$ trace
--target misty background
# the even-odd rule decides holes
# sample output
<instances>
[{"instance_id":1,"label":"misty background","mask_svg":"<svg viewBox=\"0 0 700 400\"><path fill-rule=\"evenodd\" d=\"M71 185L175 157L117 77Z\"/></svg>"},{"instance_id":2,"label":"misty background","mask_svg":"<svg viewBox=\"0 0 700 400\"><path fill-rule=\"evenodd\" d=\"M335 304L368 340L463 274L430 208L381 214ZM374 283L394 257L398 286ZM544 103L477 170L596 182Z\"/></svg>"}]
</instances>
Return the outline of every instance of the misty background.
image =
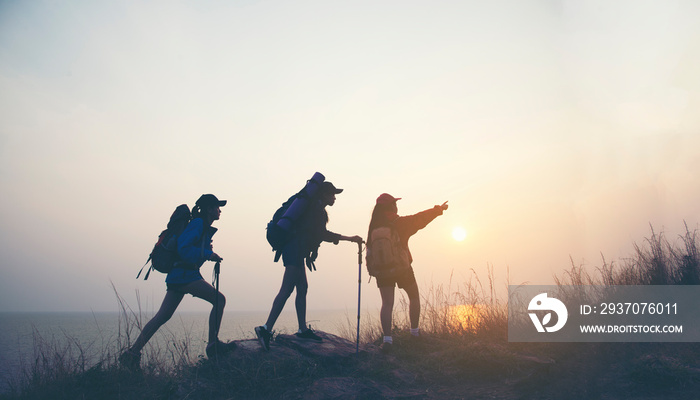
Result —
<instances>
[{"instance_id":1,"label":"misty background","mask_svg":"<svg viewBox=\"0 0 700 400\"><path fill-rule=\"evenodd\" d=\"M265 240L265 226L276 209L318 170L343 191L330 211L330 231L365 237L374 200L384 191L400 198L399 214L411 214L448 200L450 209L410 240L416 274L420 287L456 286L477 276L487 286L487 269L493 269L497 287L518 283L546 284L572 264L599 267L602 255L609 261L627 257L650 233L650 226L671 238L698 227L700 151L700 4L693 1L421 1L285 2L278 1L142 2L76 1L64 2L0 0L0 311L117 311L118 304L111 285L131 305L156 310L165 291L164 276L155 272L148 281L134 279L175 207L210 192L227 201L213 247L223 258L220 290L227 296L227 310L269 310L284 273ZM309 309L355 309L357 302L357 246L322 244L316 272L309 273ZM363 307L380 305L378 289L363 270ZM207 302L186 300L180 310L207 310ZM458 242L450 235L456 226L466 229L467 239ZM201 269L209 280L212 264Z\"/></svg>"}]
</instances>

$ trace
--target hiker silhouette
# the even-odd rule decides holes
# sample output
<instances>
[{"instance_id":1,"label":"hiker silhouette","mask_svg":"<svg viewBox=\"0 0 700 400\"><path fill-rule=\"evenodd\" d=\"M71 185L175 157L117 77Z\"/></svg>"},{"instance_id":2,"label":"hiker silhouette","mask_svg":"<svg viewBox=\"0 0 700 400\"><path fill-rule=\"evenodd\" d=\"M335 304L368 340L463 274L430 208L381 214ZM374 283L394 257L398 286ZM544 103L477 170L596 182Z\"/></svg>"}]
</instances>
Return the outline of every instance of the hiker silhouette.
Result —
<instances>
[{"instance_id":1,"label":"hiker silhouette","mask_svg":"<svg viewBox=\"0 0 700 400\"><path fill-rule=\"evenodd\" d=\"M358 236L346 236L327 230L328 215L325 207L334 205L337 195L344 190L336 188L331 182L325 181L323 175L318 173L306 184L312 188L311 195L306 198L304 204L306 209L298 220L291 226L289 238L281 248L281 255L285 269L281 287L273 302L266 324L255 328L255 333L264 349L269 351L269 343L272 336L272 329L292 292L296 289L295 305L299 329L295 337L321 342L323 340L306 325L306 300L308 285L305 266L310 270L315 270L315 262L320 244L325 241L337 244L341 241L362 242L362 238Z\"/></svg>"},{"instance_id":2,"label":"hiker silhouette","mask_svg":"<svg viewBox=\"0 0 700 400\"><path fill-rule=\"evenodd\" d=\"M212 194L204 194L196 202L192 212L192 219L181 234L177 238L177 252L179 259L166 277L167 290L163 301L157 313L145 326L133 345L122 354L119 358L120 363L130 369L139 369L141 351L158 329L170 319L186 294L203 299L213 305L209 320L208 344L206 348L207 356L211 358L217 355L233 350L235 343L225 343L217 339L226 299L221 293L210 284L204 280L199 270L205 261L221 262L222 258L212 250L212 237L218 230L211 224L220 218L221 211L220 207L226 205L226 200L220 200Z\"/></svg>"},{"instance_id":3,"label":"hiker silhouette","mask_svg":"<svg viewBox=\"0 0 700 400\"><path fill-rule=\"evenodd\" d=\"M409 299L409 316L412 336L419 337L420 301L419 292L412 265L413 260L408 245L408 240L413 235L443 213L448 207L447 202L413 215L403 216L398 215L397 201L401 198L396 198L384 192L377 199L372 214L368 231L367 256L368 269L372 252L378 249L373 249L373 234L380 228L389 228L398 234L398 245L407 256L408 265L404 268L399 268L386 274L377 274L376 279L382 301L380 316L381 325L384 335L382 347L382 351L390 352L393 345L391 333L395 288L397 286L405 291Z\"/></svg>"}]
</instances>

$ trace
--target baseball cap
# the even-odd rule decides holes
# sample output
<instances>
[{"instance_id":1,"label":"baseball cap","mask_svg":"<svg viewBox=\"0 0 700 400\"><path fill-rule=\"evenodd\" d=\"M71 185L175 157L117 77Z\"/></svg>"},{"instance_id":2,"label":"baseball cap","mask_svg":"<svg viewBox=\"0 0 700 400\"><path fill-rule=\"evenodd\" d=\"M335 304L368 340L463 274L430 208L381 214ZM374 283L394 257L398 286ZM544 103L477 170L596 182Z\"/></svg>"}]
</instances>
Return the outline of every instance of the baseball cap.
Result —
<instances>
[{"instance_id":1,"label":"baseball cap","mask_svg":"<svg viewBox=\"0 0 700 400\"><path fill-rule=\"evenodd\" d=\"M328 181L323 181L325 182L322 182L320 187L320 191L324 193L330 193L337 194L341 193L344 189L339 189L335 187L332 183Z\"/></svg>"},{"instance_id":2,"label":"baseball cap","mask_svg":"<svg viewBox=\"0 0 700 400\"><path fill-rule=\"evenodd\" d=\"M219 200L215 195L211 194L203 194L196 202L195 204L201 207L219 206L225 206L227 202L226 200Z\"/></svg>"},{"instance_id":3,"label":"baseball cap","mask_svg":"<svg viewBox=\"0 0 700 400\"><path fill-rule=\"evenodd\" d=\"M387 193L382 193L376 200L376 204L386 204L395 203L396 201L402 199L400 198L396 198L392 196Z\"/></svg>"}]
</instances>

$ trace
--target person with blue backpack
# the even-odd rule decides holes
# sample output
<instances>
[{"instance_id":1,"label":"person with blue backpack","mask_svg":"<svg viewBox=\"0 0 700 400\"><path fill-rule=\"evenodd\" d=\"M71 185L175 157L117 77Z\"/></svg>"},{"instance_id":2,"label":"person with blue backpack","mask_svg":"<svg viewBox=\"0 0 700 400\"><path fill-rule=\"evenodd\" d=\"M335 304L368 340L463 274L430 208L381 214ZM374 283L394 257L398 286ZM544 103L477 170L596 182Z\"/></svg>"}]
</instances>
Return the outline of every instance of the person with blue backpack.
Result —
<instances>
[{"instance_id":1,"label":"person with blue backpack","mask_svg":"<svg viewBox=\"0 0 700 400\"><path fill-rule=\"evenodd\" d=\"M284 219L291 214L295 214L295 209L304 208L303 212L299 212L300 217L293 221L287 221L291 227L285 240L280 240L278 254L281 254L285 270L281 287L273 302L268 318L265 324L255 328L256 335L265 350L269 350L272 336L272 329L292 292L296 290L295 305L299 329L295 337L321 342L322 338L315 333L306 323L306 300L308 285L306 269L315 270L314 262L318 254L318 248L322 242L329 242L337 244L341 241L348 241L362 244L363 240L360 236L345 236L329 231L326 227L328 220L327 206L333 206L336 200L336 195L344 191L335 187L331 182L325 181L322 174L316 173L312 179L307 183L307 187L298 194L289 199L281 208L268 226L268 241L272 242L270 236L279 221ZM286 209L293 210L282 214ZM276 256L275 261L280 257Z\"/></svg>"},{"instance_id":2,"label":"person with blue backpack","mask_svg":"<svg viewBox=\"0 0 700 400\"><path fill-rule=\"evenodd\" d=\"M226 205L227 200L219 200L214 194L204 194L196 202L192 212L192 218L183 231L176 237L177 247L177 260L167 274L166 279L167 291L159 310L156 314L145 326L133 345L119 357L119 362L127 368L136 370L140 369L141 350L160 327L170 319L186 294L203 299L213 305L209 318L208 344L206 348L206 353L209 358L231 351L235 348L235 342L225 343L219 340L218 335L226 299L222 294L204 279L200 272L200 267L207 261L221 262L222 258L212 250L212 237L218 230L211 224L220 218L221 211L220 207Z\"/></svg>"}]
</instances>

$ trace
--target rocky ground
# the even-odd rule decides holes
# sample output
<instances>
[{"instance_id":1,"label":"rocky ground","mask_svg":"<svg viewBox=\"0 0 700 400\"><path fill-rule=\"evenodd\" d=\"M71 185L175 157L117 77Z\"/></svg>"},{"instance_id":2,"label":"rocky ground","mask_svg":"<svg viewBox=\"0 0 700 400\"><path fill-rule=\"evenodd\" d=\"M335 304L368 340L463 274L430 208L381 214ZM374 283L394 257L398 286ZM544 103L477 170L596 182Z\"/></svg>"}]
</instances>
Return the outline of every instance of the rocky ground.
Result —
<instances>
[{"instance_id":1,"label":"rocky ground","mask_svg":"<svg viewBox=\"0 0 700 400\"><path fill-rule=\"evenodd\" d=\"M215 363L221 371L256 371L248 380L256 383L245 389L231 393L233 398L249 397L314 400L327 399L636 399L654 400L667 399L697 399L700 386L700 372L696 355L700 347L694 344L619 344L514 344L452 338L425 337L415 340L409 334L395 337L395 352L384 355L376 344L365 344L356 352L356 343L319 331L323 343L301 340L292 335L277 335L268 353L254 340L240 341L237 351Z\"/></svg>"},{"instance_id":2,"label":"rocky ground","mask_svg":"<svg viewBox=\"0 0 700 400\"><path fill-rule=\"evenodd\" d=\"M115 364L99 365L81 373L53 374L51 378L33 381L19 394L0 395L0 399L182 399L281 399L285 400L356 399L544 399L639 399L648 400L700 398L700 346L695 343L555 343L546 344L507 343L462 336L427 336L416 340L406 333L394 336L395 347L393 354L383 354L376 344L363 344L357 353L355 343L334 335L318 332L323 339L322 343L301 340L292 335L277 335L269 351L264 351L256 339L237 341L237 350L213 360L202 357L195 364L185 363L172 372L143 361L141 371L129 371Z\"/></svg>"},{"instance_id":3,"label":"rocky ground","mask_svg":"<svg viewBox=\"0 0 700 400\"><path fill-rule=\"evenodd\" d=\"M254 380L269 381L268 388L252 384L248 391L242 390L235 394L253 397L314 400L327 399L510 399L520 398L518 384L522 380L537 374L546 374L555 363L552 359L524 354L495 354L504 351L494 348L491 355L499 359L488 365L479 365L480 358L490 357L475 348L459 356L452 347L436 345L427 339L397 338L394 354L383 354L375 344L362 345L357 353L355 343L331 334L318 332L323 339L322 343L298 339L293 335L278 335L272 343L270 351L263 351L256 340L239 340L236 352L219 359L211 368L234 373L252 368L257 371ZM199 371L200 378L183 383L178 389L178 397L189 397L205 388L213 394L218 391L214 387L220 384L221 371L212 377L205 371ZM506 367L497 363L513 363Z\"/></svg>"}]
</instances>

